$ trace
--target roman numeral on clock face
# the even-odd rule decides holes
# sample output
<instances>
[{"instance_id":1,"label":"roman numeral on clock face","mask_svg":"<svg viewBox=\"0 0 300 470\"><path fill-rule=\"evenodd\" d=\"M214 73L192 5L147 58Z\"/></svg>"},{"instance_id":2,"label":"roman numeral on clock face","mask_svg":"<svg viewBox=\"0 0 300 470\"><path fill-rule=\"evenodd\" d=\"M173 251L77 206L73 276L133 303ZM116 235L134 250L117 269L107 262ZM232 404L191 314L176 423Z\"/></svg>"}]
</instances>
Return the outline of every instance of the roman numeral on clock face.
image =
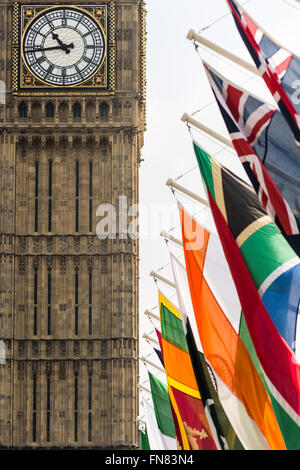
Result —
<instances>
[{"instance_id":1,"label":"roman numeral on clock face","mask_svg":"<svg viewBox=\"0 0 300 470\"><path fill-rule=\"evenodd\" d=\"M82 77L82 75L81 71L77 65L75 65L75 68L78 74Z\"/></svg>"},{"instance_id":2,"label":"roman numeral on clock face","mask_svg":"<svg viewBox=\"0 0 300 470\"><path fill-rule=\"evenodd\" d=\"M40 65L44 62L46 62L46 60L44 56L40 56L42 57L37 58L36 62Z\"/></svg>"},{"instance_id":3,"label":"roman numeral on clock face","mask_svg":"<svg viewBox=\"0 0 300 470\"><path fill-rule=\"evenodd\" d=\"M66 26L67 22L65 9L64 11L63 9L62 18L62 26Z\"/></svg>"},{"instance_id":4,"label":"roman numeral on clock face","mask_svg":"<svg viewBox=\"0 0 300 470\"><path fill-rule=\"evenodd\" d=\"M51 64L48 68L46 74L47 75L51 74L54 68L54 65Z\"/></svg>"}]
</instances>

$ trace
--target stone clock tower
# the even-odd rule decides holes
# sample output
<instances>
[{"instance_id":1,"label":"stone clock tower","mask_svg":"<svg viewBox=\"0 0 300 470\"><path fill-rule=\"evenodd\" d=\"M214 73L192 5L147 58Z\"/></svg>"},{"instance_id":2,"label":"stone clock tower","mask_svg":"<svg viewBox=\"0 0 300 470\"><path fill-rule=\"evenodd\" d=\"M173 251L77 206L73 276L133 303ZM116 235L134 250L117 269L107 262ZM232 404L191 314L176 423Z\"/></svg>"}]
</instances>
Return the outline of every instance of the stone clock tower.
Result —
<instances>
[{"instance_id":1,"label":"stone clock tower","mask_svg":"<svg viewBox=\"0 0 300 470\"><path fill-rule=\"evenodd\" d=\"M0 448L137 448L138 378L138 241L117 232L116 237L100 239L96 234L97 209L100 204L110 204L118 210L120 196L126 197L128 206L138 203L138 174L145 122L145 4L143 0L44 0L2 0L0 6L0 80L6 84L5 104L0 105L0 196L0 339L4 341L6 359L0 361Z\"/></svg>"}]
</instances>

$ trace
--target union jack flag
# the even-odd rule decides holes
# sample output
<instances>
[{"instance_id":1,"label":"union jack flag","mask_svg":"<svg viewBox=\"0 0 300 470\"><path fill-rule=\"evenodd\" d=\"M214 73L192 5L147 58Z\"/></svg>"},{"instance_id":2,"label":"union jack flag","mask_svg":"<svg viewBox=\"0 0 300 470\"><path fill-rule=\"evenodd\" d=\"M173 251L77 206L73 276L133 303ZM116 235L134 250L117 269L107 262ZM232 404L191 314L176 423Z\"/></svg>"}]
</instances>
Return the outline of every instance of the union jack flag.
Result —
<instances>
[{"instance_id":1,"label":"union jack flag","mask_svg":"<svg viewBox=\"0 0 300 470\"><path fill-rule=\"evenodd\" d=\"M273 96L292 131L298 147L300 150L300 101L299 97L300 81L300 60L290 52L283 48L266 34L261 27L257 25L235 0L227 0L233 16L237 28L257 68Z\"/></svg>"},{"instance_id":2,"label":"union jack flag","mask_svg":"<svg viewBox=\"0 0 300 470\"><path fill-rule=\"evenodd\" d=\"M296 212L300 209L300 192L299 188L300 168L300 156L291 132L281 115L280 111L273 108L247 92L237 87L217 72L203 60L204 67L210 84L234 147L253 186L262 205L296 252L300 255L300 224L292 209ZM281 156L285 151L280 139L273 138L268 152L268 132L278 134L278 120L286 126L287 133L284 137L291 140L293 152L287 155L283 165L284 171L281 167ZM287 200L283 197L282 192L286 192L292 204L292 208ZM280 183L282 193L279 189L274 179Z\"/></svg>"}]
</instances>

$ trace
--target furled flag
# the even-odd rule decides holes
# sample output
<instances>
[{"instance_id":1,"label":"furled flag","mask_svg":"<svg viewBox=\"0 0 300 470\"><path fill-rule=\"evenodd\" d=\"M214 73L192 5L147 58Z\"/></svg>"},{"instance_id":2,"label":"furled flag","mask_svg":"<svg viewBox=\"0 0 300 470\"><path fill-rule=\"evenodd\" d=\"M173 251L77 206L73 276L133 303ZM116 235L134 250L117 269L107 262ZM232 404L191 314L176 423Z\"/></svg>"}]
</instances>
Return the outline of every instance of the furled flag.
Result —
<instances>
[{"instance_id":1,"label":"furled flag","mask_svg":"<svg viewBox=\"0 0 300 470\"><path fill-rule=\"evenodd\" d=\"M226 0L229 6L238 30L258 70L263 78L289 125L293 133L298 148L300 148L300 104L298 96L299 92L300 66L300 60L290 52L285 49L267 35L253 20L238 3L236 0Z\"/></svg>"},{"instance_id":2,"label":"furled flag","mask_svg":"<svg viewBox=\"0 0 300 470\"><path fill-rule=\"evenodd\" d=\"M143 430L145 431L141 431L141 449L144 450L151 450L150 448L148 436L147 431L147 429Z\"/></svg>"},{"instance_id":3,"label":"furled flag","mask_svg":"<svg viewBox=\"0 0 300 470\"><path fill-rule=\"evenodd\" d=\"M146 426L147 430L147 434L149 445L151 450L165 450L165 443L163 442L161 433L158 427L154 409L152 405L145 400L144 399L143 404L145 414Z\"/></svg>"},{"instance_id":4,"label":"furled flag","mask_svg":"<svg viewBox=\"0 0 300 470\"><path fill-rule=\"evenodd\" d=\"M153 348L162 365L163 366L164 366L162 354L161 350L155 347Z\"/></svg>"},{"instance_id":5,"label":"furled flag","mask_svg":"<svg viewBox=\"0 0 300 470\"><path fill-rule=\"evenodd\" d=\"M195 377L184 334L179 310L159 291L159 306L161 321L161 333L162 351L168 385L168 389L177 433L177 439L183 450L217 450L205 412Z\"/></svg>"},{"instance_id":6,"label":"furled flag","mask_svg":"<svg viewBox=\"0 0 300 470\"><path fill-rule=\"evenodd\" d=\"M300 176L300 155L290 130L280 111L271 107L247 92L236 86L203 61L204 67L210 84L235 149L254 188L261 203L298 255L300 255L300 188L299 184Z\"/></svg>"},{"instance_id":7,"label":"furled flag","mask_svg":"<svg viewBox=\"0 0 300 470\"><path fill-rule=\"evenodd\" d=\"M281 432L276 419L268 393L239 334L239 329L241 317L241 309L236 290L218 237L206 230L179 205L182 228L182 236L188 282L196 319L198 332L205 356L214 371L217 383L219 397L226 413L246 449L259 450L267 449L278 450L286 449Z\"/></svg>"},{"instance_id":8,"label":"furled flag","mask_svg":"<svg viewBox=\"0 0 300 470\"><path fill-rule=\"evenodd\" d=\"M175 435L175 429L171 410L167 386L148 371L152 398L157 422L161 439L163 443L165 450L177 450L177 447Z\"/></svg>"},{"instance_id":9,"label":"furled flag","mask_svg":"<svg viewBox=\"0 0 300 470\"><path fill-rule=\"evenodd\" d=\"M155 346L153 346L153 349L162 365L164 368L163 355L162 357L161 344L161 335L160 331L155 328L156 334L158 338L159 342L159 345Z\"/></svg>"},{"instance_id":10,"label":"furled flag","mask_svg":"<svg viewBox=\"0 0 300 470\"><path fill-rule=\"evenodd\" d=\"M186 270L173 253L170 253L172 267L176 288L177 296L179 303L183 329L184 330L193 368L202 400L204 404L207 417L216 443L219 449L228 450L240 450L244 449L224 411L220 402L217 392L218 386L214 375L204 356L198 333L197 326L192 305L187 277Z\"/></svg>"},{"instance_id":11,"label":"furled flag","mask_svg":"<svg viewBox=\"0 0 300 470\"><path fill-rule=\"evenodd\" d=\"M281 431L288 449L300 449L300 368L294 353L299 302L299 282L300 270L299 259L263 209L252 187L223 167L196 144L193 145L203 180L206 187L212 213L229 267L234 280L247 326L266 379L268 390Z\"/></svg>"}]
</instances>

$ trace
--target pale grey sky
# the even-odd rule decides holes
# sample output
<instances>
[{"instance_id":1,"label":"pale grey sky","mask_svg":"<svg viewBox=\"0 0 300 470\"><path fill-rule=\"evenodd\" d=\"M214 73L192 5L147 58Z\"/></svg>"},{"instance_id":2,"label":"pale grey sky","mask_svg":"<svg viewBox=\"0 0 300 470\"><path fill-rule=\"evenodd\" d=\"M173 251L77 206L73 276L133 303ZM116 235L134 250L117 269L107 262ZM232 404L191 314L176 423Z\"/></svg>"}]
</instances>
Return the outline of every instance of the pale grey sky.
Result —
<instances>
[{"instance_id":1,"label":"pale grey sky","mask_svg":"<svg viewBox=\"0 0 300 470\"><path fill-rule=\"evenodd\" d=\"M185 38L190 27L198 31L206 28L202 35L252 63L251 59L236 30L225 0L184 0L147 0L147 131L145 135L145 143L142 153L143 161L140 172L140 203L149 214L153 204L166 204L174 215L170 222L166 216L159 223L153 222L155 239L140 239L140 333L153 334L153 324L143 315L146 308L157 314L157 289L149 273L152 269L156 271L165 266L160 272L164 276L172 279L168 249L164 241L158 236L161 230L169 231L171 227L178 226L171 232L179 237L179 219L176 209L176 200L165 183L169 177L175 178L186 175L178 179L179 183L200 194L204 194L200 177L192 147L191 137L181 117L184 112L191 114L200 109L195 117L227 137L228 135L203 71L201 61L191 41ZM285 46L295 52L300 52L299 24L300 20L300 4L295 0L240 0L247 10L268 32ZM200 47L199 52L202 57L224 75L250 91L272 103L272 98L266 89L263 81L237 66ZM240 174L245 174L236 156L224 150L215 157ZM195 130L193 136L213 154L223 148ZM141 343L141 355L149 355L153 350L143 339ZM159 283L159 287L176 303L176 297L171 289ZM145 367L141 365L141 380L146 380ZM180 199L190 207L191 201ZM158 363L153 354L149 360ZM199 206L194 206L194 213L200 210ZM180 257L180 249L174 250Z\"/></svg>"}]
</instances>

